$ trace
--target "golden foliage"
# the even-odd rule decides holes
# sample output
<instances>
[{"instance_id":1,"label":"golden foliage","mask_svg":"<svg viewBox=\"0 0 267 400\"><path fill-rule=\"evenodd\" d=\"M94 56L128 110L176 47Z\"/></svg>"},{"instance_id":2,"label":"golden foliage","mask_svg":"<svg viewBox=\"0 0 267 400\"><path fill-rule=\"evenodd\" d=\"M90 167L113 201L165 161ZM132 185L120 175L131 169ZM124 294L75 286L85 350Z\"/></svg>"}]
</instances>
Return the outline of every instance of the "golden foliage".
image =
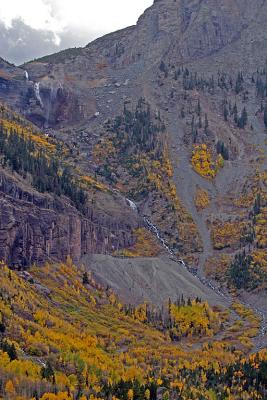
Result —
<instances>
[{"instance_id":1,"label":"golden foliage","mask_svg":"<svg viewBox=\"0 0 267 400\"><path fill-rule=\"evenodd\" d=\"M119 127L115 129L120 133L114 133L114 128L106 134L102 133L102 138L100 142L96 144L93 151L94 161L102 170L103 175L109 179L112 175L113 183L117 190L126 194L134 199L142 199L149 194L147 201L147 205L150 209L152 213L151 218L152 222L159 228L169 245L174 248L183 246L184 251L191 250L197 251L201 249L200 237L195 224L191 216L183 206L177 194L176 188L172 180L173 172L168 150L166 134L164 132L156 135L153 139L153 146L150 142L150 149L135 148L135 141L125 129L123 121Z\"/></svg>"},{"instance_id":2,"label":"golden foliage","mask_svg":"<svg viewBox=\"0 0 267 400\"><path fill-rule=\"evenodd\" d=\"M131 247L127 249L124 249L116 253L115 255L120 255L126 257L153 257L158 255L162 250L162 249L158 242L152 234L152 233L144 228L139 228L134 231L135 244Z\"/></svg>"},{"instance_id":3,"label":"golden foliage","mask_svg":"<svg viewBox=\"0 0 267 400\"><path fill-rule=\"evenodd\" d=\"M238 221L231 221L223 222L219 220L215 220L212 225L212 230L211 235L214 247L214 248L220 250L228 247L237 246L239 243L242 235L243 229L247 226L246 222L237 220Z\"/></svg>"},{"instance_id":4,"label":"golden foliage","mask_svg":"<svg viewBox=\"0 0 267 400\"><path fill-rule=\"evenodd\" d=\"M213 179L216 175L219 169L224 167L224 161L222 156L218 155L216 160L214 162L213 156L211 151L206 144L200 144L202 145L196 144L198 145L194 145L192 157L191 161L194 169L198 174L208 179Z\"/></svg>"},{"instance_id":5,"label":"golden foliage","mask_svg":"<svg viewBox=\"0 0 267 400\"><path fill-rule=\"evenodd\" d=\"M20 135L24 137L25 139L30 140L36 144L38 148L44 149L48 152L54 153L56 149L56 148L55 144L51 143L48 138L44 134L40 133L34 133L29 127L25 126L25 127L18 123L17 122L2 118L0 118L0 123L3 127L3 128L9 132L14 130Z\"/></svg>"},{"instance_id":6,"label":"golden foliage","mask_svg":"<svg viewBox=\"0 0 267 400\"><path fill-rule=\"evenodd\" d=\"M178 324L177 328L173 328L173 333L176 335L183 337L183 336L190 337L196 336L198 337L205 336L212 337L215 333L219 331L220 327L220 320L219 315L210 308L207 303L197 303L193 300L191 305L179 306L172 304L171 307L171 311L170 315L173 321Z\"/></svg>"},{"instance_id":7,"label":"golden foliage","mask_svg":"<svg viewBox=\"0 0 267 400\"><path fill-rule=\"evenodd\" d=\"M87 175L84 175L80 177L80 179L81 187L85 189L85 190L92 187L97 189L101 191L107 191L108 189L108 187L102 183L97 181L96 179L91 176Z\"/></svg>"},{"instance_id":8,"label":"golden foliage","mask_svg":"<svg viewBox=\"0 0 267 400\"><path fill-rule=\"evenodd\" d=\"M244 322L239 321L239 331L242 327L239 338L241 344L249 350L253 348L253 343L251 342L251 338L257 337L261 324L260 318L254 313L254 311L248 308L242 304L237 302L232 303L232 308Z\"/></svg>"},{"instance_id":9,"label":"golden foliage","mask_svg":"<svg viewBox=\"0 0 267 400\"><path fill-rule=\"evenodd\" d=\"M0 114L0 126L1 124L9 136L11 132L16 132L16 134L23 137L27 141L31 141L35 146L32 156L37 157L39 151L43 154L49 162L53 161L55 157L62 162L62 171L65 166L71 167L71 173L73 176L75 181L85 190L96 189L102 191L107 191L108 187L102 183L97 181L97 179L89 175L85 175L80 169L72 167L69 157L69 149L61 142L49 136L42 132L36 131L34 127L29 122L25 121L15 113L10 111L1 105Z\"/></svg>"},{"instance_id":10,"label":"golden foliage","mask_svg":"<svg viewBox=\"0 0 267 400\"><path fill-rule=\"evenodd\" d=\"M227 277L227 272L228 272L231 261L231 256L230 256L226 254L222 254L221 256L213 257L209 258L206 262L205 267L205 275L210 278L220 281L226 281Z\"/></svg>"},{"instance_id":11,"label":"golden foliage","mask_svg":"<svg viewBox=\"0 0 267 400\"><path fill-rule=\"evenodd\" d=\"M197 187L196 193L195 196L195 204L198 211L200 211L206 209L208 206L209 208L210 202L209 193L205 190L203 188Z\"/></svg>"},{"instance_id":12,"label":"golden foliage","mask_svg":"<svg viewBox=\"0 0 267 400\"><path fill-rule=\"evenodd\" d=\"M256 249L250 254L252 255L254 264L258 264L267 275L267 255L266 248L264 249Z\"/></svg>"},{"instance_id":13,"label":"golden foliage","mask_svg":"<svg viewBox=\"0 0 267 400\"><path fill-rule=\"evenodd\" d=\"M85 390L90 390L97 398L103 377L111 384L121 380L137 379L141 382L145 381L147 375L154 370L155 358L166 376L175 377L177 370L184 367L194 370L201 366L208 369L212 365L234 361L239 354L231 351L228 343L216 342L216 334L221 317L206 304L192 302L191 306L171 306L171 318L175 321L173 334L181 334L188 345L193 337L207 337L213 350L204 347L190 351L184 351L182 347L172 342L166 334L145 323L146 319L146 306L137 307L133 316L127 316L122 311L122 306L113 294L104 290L90 291L82 282L82 275L69 261L68 265L61 264L52 266L46 265L40 268L35 267L30 270L34 282L38 282L38 285L25 281L17 274L1 264L0 269L0 312L1 318L5 323L9 339L16 347L20 358L11 361L7 353L0 350L0 373L4 380L6 390L10 392L14 389L8 381L11 380L16 392L19 396L35 383L44 387L45 396L54 399L49 390L49 382L41 382L41 365L37 360L45 361L51 359L55 367L55 380L62 399L64 399L66 386L72 391L77 387L78 381L75 372L79 365L83 366L81 370L84 378L89 382ZM161 379L161 373L156 373L156 379ZM215 341L211 342L214 336Z\"/></svg>"},{"instance_id":14,"label":"golden foliage","mask_svg":"<svg viewBox=\"0 0 267 400\"><path fill-rule=\"evenodd\" d=\"M266 249L267 247L267 207L262 207L261 210L260 214L257 215L256 218L255 228L257 245L258 245L259 248Z\"/></svg>"}]
</instances>

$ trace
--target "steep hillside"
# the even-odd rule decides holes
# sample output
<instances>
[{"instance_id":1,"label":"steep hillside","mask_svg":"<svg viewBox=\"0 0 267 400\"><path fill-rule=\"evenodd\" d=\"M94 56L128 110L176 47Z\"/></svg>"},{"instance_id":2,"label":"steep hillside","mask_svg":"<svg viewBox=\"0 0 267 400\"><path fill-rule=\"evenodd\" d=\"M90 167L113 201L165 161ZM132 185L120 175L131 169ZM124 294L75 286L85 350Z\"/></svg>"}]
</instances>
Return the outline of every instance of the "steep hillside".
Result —
<instances>
[{"instance_id":1,"label":"steep hillside","mask_svg":"<svg viewBox=\"0 0 267 400\"><path fill-rule=\"evenodd\" d=\"M245 227L252 232L266 229L251 219L253 204L260 195L260 215L265 215L265 182L258 176L266 170L266 139L264 119L266 92L266 2L261 0L252 3L245 0L235 1L183 1L159 0L139 18L137 25L105 36L89 44L85 48L71 49L28 63L22 67L15 67L3 61L1 65L1 83L0 98L71 149L74 163L84 175L101 176L100 180L137 203L140 216L147 215L168 245L178 256L183 256L202 276L204 269L210 269L212 263L221 265L227 259L227 268L231 270L231 263L237 252L253 252L257 246L264 250L264 242L259 247L256 238L244 231ZM261 270L259 280L263 289L266 281L262 257L257 250L254 257ZM251 201L242 202L244 191ZM229 241L227 233L235 226ZM206 199L200 209L201 197Z\"/></svg>"},{"instance_id":2,"label":"steep hillside","mask_svg":"<svg viewBox=\"0 0 267 400\"><path fill-rule=\"evenodd\" d=\"M243 399L248 399L253 391L254 398L263 399L266 391L266 350L252 356L247 355L251 345L251 338L258 334L258 319L238 304L232 305L240 319L232 321L227 311L217 308L212 309L199 299L187 299L182 296L158 309L146 304L136 307L122 305L110 289L105 290L95 283L90 274L79 272L69 260L66 265L46 265L42 268L33 268L28 272L14 273L1 263L0 268L0 336L0 395L4 399L92 399L106 399L111 397L123 400L134 398L138 400L163 398L178 399L200 399L227 398L240 399L239 392L243 393Z\"/></svg>"},{"instance_id":3,"label":"steep hillside","mask_svg":"<svg viewBox=\"0 0 267 400\"><path fill-rule=\"evenodd\" d=\"M78 262L83 255L89 253L103 253L112 252L133 245L135 241L134 230L142 226L143 222L127 203L126 199L113 191L90 175L84 175L75 164L71 149L55 139L40 132L18 115L3 107L0 111L0 159L1 163L0 184L1 203L0 208L1 233L0 248L1 259L8 262L10 266L23 267L36 263L41 265L47 260L66 260L68 255Z\"/></svg>"},{"instance_id":4,"label":"steep hillside","mask_svg":"<svg viewBox=\"0 0 267 400\"><path fill-rule=\"evenodd\" d=\"M169 259L168 257L152 257L122 258L118 259L107 255L87 255L82 258L82 263L93 275L96 280L104 285L106 284L115 290L123 301L138 304L148 301L155 305L159 306L165 302L169 298L173 301L183 293L190 298L198 297L212 305L220 305L225 307L229 307L231 303L231 299L226 298L203 283L193 275L181 264Z\"/></svg>"},{"instance_id":5,"label":"steep hillside","mask_svg":"<svg viewBox=\"0 0 267 400\"><path fill-rule=\"evenodd\" d=\"M265 399L267 391L267 239L267 2L263 0L157 0L139 19L136 25L100 38L83 48L66 50L17 67L0 58L0 398L13 400L51 400L64 399L101 400L240 400Z\"/></svg>"},{"instance_id":6,"label":"steep hillside","mask_svg":"<svg viewBox=\"0 0 267 400\"><path fill-rule=\"evenodd\" d=\"M118 229L124 231L125 212L132 214L131 233L127 238L111 229L116 243L106 245L106 237L101 232L97 244L78 239L81 249L74 253L67 248L76 260L83 253L106 252L122 256L129 255L133 246L143 236L137 229L144 225L142 217L146 216L154 228L167 248L178 257L182 257L203 278L204 273L223 282L227 286L256 291L266 289L265 243L264 239L266 198L265 172L266 168L266 69L266 30L267 6L265 1L227 1L223 0L181 1L161 0L155 2L140 18L135 26L104 36L83 48L71 49L16 67L2 60L0 67L1 85L0 98L44 130L49 137L64 144L69 150L71 162L83 176L90 175L110 188L109 194L97 191L102 212L113 217L107 199L118 196L115 202L122 213ZM134 255L155 255L152 250L143 253L133 250ZM114 226L105 216L105 225ZM120 192L124 198L132 199L130 203L120 197ZM241 271L245 262L246 274Z\"/></svg>"}]
</instances>

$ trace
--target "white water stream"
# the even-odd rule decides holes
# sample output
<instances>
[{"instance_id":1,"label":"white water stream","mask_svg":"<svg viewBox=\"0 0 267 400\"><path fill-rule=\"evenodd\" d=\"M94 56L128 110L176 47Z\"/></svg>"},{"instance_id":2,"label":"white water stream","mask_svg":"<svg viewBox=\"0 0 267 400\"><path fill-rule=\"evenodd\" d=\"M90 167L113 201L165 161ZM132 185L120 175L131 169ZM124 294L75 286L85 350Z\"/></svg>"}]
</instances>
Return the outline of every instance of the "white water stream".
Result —
<instances>
[{"instance_id":1,"label":"white water stream","mask_svg":"<svg viewBox=\"0 0 267 400\"><path fill-rule=\"evenodd\" d=\"M145 224L148 228L157 238L172 257L173 260L181 264L186 270L197 278L202 284L215 292L219 296L232 303L233 301L232 297L228 294L223 293L218 287L215 287L213 282L197 274L193 273L188 266L182 259L178 259L162 237L158 228L145 216L143 218ZM250 304L245 302L239 301L243 306L252 310L256 314L260 317L261 321L261 326L257 337L260 342L257 348L257 350L264 348L263 342L267 329L266 321L266 317L264 313Z\"/></svg>"},{"instance_id":2,"label":"white water stream","mask_svg":"<svg viewBox=\"0 0 267 400\"><path fill-rule=\"evenodd\" d=\"M136 204L131 200L127 198L126 199L126 200L131 209L135 211L138 211L138 208Z\"/></svg>"},{"instance_id":3,"label":"white water stream","mask_svg":"<svg viewBox=\"0 0 267 400\"><path fill-rule=\"evenodd\" d=\"M42 108L43 108L43 104L40 93L40 82L36 82L35 84L34 82L34 91L36 98L39 102Z\"/></svg>"}]
</instances>

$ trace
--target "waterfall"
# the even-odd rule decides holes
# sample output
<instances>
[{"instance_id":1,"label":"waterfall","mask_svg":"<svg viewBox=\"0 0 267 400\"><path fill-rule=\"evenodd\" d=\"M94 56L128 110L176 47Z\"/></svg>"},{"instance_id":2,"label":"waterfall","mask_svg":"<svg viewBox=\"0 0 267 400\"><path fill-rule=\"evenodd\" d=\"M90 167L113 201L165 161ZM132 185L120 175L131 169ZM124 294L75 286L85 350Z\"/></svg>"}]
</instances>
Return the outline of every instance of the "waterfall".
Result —
<instances>
[{"instance_id":1,"label":"waterfall","mask_svg":"<svg viewBox=\"0 0 267 400\"><path fill-rule=\"evenodd\" d=\"M26 81L29 81L29 75L27 71L25 69L24 73Z\"/></svg>"},{"instance_id":2,"label":"waterfall","mask_svg":"<svg viewBox=\"0 0 267 400\"><path fill-rule=\"evenodd\" d=\"M127 202L131 208L132 209L135 211L139 210L138 209L137 206L134 202L127 198L126 199Z\"/></svg>"},{"instance_id":3,"label":"waterfall","mask_svg":"<svg viewBox=\"0 0 267 400\"><path fill-rule=\"evenodd\" d=\"M42 108L43 108L43 104L40 94L40 82L36 82L35 84L34 82L34 91L36 98L39 102Z\"/></svg>"},{"instance_id":4,"label":"waterfall","mask_svg":"<svg viewBox=\"0 0 267 400\"><path fill-rule=\"evenodd\" d=\"M205 286L209 288L219 296L225 299L226 301L233 302L233 299L231 295L222 291L221 288L214 285L213 282L204 277L199 276L198 274L194 274L183 260L176 257L174 253L169 247L161 236L159 229L144 215L143 219L146 225L149 229L157 238L162 244L176 262L180 263L182 266ZM260 310L254 306L249 303L243 302L239 300L242 305L254 311L261 319L261 323L257 337L256 337L260 342L257 348L260 350L264 348L263 340L265 337L267 330L266 317L264 313Z\"/></svg>"},{"instance_id":5,"label":"waterfall","mask_svg":"<svg viewBox=\"0 0 267 400\"><path fill-rule=\"evenodd\" d=\"M45 128L48 128L49 126L50 117L51 111L53 107L53 103L54 103L57 97L58 88L52 85L50 88L50 94L48 102L46 105L47 107L46 115Z\"/></svg>"},{"instance_id":6,"label":"waterfall","mask_svg":"<svg viewBox=\"0 0 267 400\"><path fill-rule=\"evenodd\" d=\"M165 249L173 256L174 256L174 253L166 243L164 239L162 238L158 229L147 217L144 217L144 221L145 223L148 227L151 232L155 234L157 238L162 244ZM184 265L185 263L183 262L182 264ZM179 260L178 262L180 262Z\"/></svg>"}]
</instances>

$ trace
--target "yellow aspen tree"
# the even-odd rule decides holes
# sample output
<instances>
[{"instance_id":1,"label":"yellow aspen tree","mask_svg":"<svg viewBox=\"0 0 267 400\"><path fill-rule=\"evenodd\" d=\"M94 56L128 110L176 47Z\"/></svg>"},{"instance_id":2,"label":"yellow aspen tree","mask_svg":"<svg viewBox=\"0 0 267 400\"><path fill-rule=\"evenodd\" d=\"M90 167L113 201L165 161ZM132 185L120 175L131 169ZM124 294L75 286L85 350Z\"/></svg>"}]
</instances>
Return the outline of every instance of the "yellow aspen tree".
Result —
<instances>
[{"instance_id":1,"label":"yellow aspen tree","mask_svg":"<svg viewBox=\"0 0 267 400\"><path fill-rule=\"evenodd\" d=\"M133 400L134 396L134 393L132 389L129 389L127 395L128 400Z\"/></svg>"},{"instance_id":2,"label":"yellow aspen tree","mask_svg":"<svg viewBox=\"0 0 267 400\"><path fill-rule=\"evenodd\" d=\"M12 381L10 380L9 379L6 383L5 387L5 391L9 399L11 397L16 394L15 388Z\"/></svg>"}]
</instances>

